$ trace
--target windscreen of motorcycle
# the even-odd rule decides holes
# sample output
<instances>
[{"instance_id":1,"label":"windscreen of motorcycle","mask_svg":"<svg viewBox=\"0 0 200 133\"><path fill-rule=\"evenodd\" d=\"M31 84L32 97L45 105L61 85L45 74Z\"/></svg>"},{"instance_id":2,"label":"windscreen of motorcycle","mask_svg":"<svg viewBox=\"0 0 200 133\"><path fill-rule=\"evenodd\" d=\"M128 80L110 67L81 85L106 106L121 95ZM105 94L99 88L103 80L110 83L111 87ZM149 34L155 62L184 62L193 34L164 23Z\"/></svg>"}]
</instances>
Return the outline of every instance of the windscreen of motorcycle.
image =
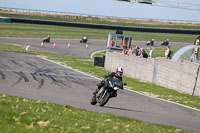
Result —
<instances>
[{"instance_id":1,"label":"windscreen of motorcycle","mask_svg":"<svg viewBox=\"0 0 200 133\"><path fill-rule=\"evenodd\" d=\"M121 83L121 82L118 78L114 77L111 79L111 82L113 86L114 87L118 86L119 87Z\"/></svg>"}]
</instances>

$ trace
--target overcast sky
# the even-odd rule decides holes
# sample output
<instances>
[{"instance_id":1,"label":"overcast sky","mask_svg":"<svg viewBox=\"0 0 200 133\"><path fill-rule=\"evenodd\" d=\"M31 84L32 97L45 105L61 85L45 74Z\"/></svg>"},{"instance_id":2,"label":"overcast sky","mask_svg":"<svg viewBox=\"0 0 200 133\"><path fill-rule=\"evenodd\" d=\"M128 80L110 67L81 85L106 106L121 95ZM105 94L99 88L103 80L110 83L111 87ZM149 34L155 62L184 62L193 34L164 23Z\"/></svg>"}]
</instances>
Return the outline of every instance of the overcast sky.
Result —
<instances>
[{"instance_id":1,"label":"overcast sky","mask_svg":"<svg viewBox=\"0 0 200 133\"><path fill-rule=\"evenodd\" d=\"M199 11L187 10L172 8L161 7L153 6L142 4L132 4L125 2L119 2L111 0L0 0L0 7L24 8L29 9L46 10L68 12L84 14L100 15L107 16L128 17L138 18L157 19L163 19L182 20L193 20L200 21L200 8L199 6ZM200 4L200 0L170 0L173 1L177 1L193 3Z\"/></svg>"}]
</instances>

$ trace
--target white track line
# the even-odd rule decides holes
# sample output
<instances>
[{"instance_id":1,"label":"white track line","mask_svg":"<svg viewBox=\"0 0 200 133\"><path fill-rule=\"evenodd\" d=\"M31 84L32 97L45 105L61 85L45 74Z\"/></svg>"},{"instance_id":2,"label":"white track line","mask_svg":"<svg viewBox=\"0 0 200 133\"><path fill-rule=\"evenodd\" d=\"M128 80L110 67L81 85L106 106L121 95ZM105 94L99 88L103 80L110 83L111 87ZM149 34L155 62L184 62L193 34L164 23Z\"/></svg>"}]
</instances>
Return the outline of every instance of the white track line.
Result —
<instances>
[{"instance_id":1,"label":"white track line","mask_svg":"<svg viewBox=\"0 0 200 133\"><path fill-rule=\"evenodd\" d=\"M107 51L105 50L98 50L100 51L93 52L90 56L91 60L93 56L93 55L97 53Z\"/></svg>"},{"instance_id":2,"label":"white track line","mask_svg":"<svg viewBox=\"0 0 200 133\"><path fill-rule=\"evenodd\" d=\"M27 45L29 46L25 46L27 47L25 48L27 52L29 49L30 45Z\"/></svg>"}]
</instances>

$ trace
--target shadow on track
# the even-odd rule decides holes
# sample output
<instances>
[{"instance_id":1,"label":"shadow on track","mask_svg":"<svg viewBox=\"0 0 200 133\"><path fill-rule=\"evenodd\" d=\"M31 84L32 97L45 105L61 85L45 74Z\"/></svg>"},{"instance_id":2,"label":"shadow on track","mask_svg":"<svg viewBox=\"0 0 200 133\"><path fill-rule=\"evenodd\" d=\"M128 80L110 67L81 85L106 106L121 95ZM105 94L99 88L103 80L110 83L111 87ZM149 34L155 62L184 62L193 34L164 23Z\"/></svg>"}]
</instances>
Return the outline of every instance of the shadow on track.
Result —
<instances>
[{"instance_id":1,"label":"shadow on track","mask_svg":"<svg viewBox=\"0 0 200 133\"><path fill-rule=\"evenodd\" d=\"M146 113L150 113L148 112L147 112L136 110L129 109L116 107L109 106L105 106L103 107L113 109L117 110L121 110L135 112ZM151 114L152 114L152 113L151 112Z\"/></svg>"}]
</instances>

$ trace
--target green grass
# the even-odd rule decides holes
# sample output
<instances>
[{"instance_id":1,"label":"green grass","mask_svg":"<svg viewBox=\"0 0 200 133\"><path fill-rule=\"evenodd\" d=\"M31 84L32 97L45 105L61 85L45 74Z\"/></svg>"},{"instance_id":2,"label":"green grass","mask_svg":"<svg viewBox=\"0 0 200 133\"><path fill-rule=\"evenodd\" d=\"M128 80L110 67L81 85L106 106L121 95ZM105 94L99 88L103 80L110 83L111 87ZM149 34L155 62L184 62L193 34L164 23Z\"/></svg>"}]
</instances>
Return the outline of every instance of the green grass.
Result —
<instances>
[{"instance_id":1,"label":"green grass","mask_svg":"<svg viewBox=\"0 0 200 133\"><path fill-rule=\"evenodd\" d=\"M31 24L11 23L0 23L0 27L1 31L0 33L0 37L16 37L35 38L43 38L49 35L53 38L61 38L68 39L73 38L71 39L83 38L81 37L86 36L90 39L100 39L107 40L107 39L109 32L113 32L114 33L116 31L110 30L91 29L85 28L66 27L60 26L40 25L35 24ZM124 34L132 35L133 39L133 44L138 45L134 43L135 40L142 41L147 41L152 39L153 38L157 41L162 41L168 38L169 38L171 42L187 42L193 44L194 40L197 36L197 35L177 34L154 33L153 33L137 32L124 31Z\"/></svg>"},{"instance_id":2,"label":"green grass","mask_svg":"<svg viewBox=\"0 0 200 133\"><path fill-rule=\"evenodd\" d=\"M79 109L71 106L66 106L45 102L37 101L26 99L19 97L9 96L0 94L0 132L5 133L65 133L122 133L126 132L135 133L177 133L175 132L188 133L186 131L169 126L159 125L146 123L136 120L125 117L119 117L112 114L105 114L97 113L89 111L83 109Z\"/></svg>"},{"instance_id":3,"label":"green grass","mask_svg":"<svg viewBox=\"0 0 200 133\"><path fill-rule=\"evenodd\" d=\"M104 52L99 52L95 54L94 54L92 58L94 59L96 57L102 57L106 55L106 51L102 51Z\"/></svg>"},{"instance_id":4,"label":"green grass","mask_svg":"<svg viewBox=\"0 0 200 133\"><path fill-rule=\"evenodd\" d=\"M3 37L16 37L35 38L43 38L50 34L51 38L65 38L69 39L74 38L81 38L85 35L88 36L89 39L93 38L100 39L106 39L108 35L109 31L105 30L100 30L80 28L69 27L55 26L43 25L29 24L11 23L0 23L0 30L1 28L0 36Z\"/></svg>"}]
</instances>

